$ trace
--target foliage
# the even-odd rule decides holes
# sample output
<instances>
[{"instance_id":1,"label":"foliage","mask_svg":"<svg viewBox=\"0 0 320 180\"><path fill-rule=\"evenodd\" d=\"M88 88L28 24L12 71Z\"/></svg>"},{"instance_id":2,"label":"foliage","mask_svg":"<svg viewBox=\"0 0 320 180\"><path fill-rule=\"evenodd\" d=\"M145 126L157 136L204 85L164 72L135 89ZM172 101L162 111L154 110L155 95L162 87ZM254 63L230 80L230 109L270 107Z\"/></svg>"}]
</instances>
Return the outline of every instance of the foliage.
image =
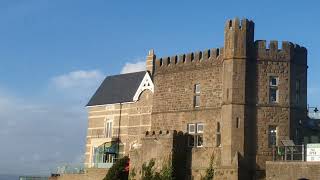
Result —
<instances>
[{"instance_id":1,"label":"foliage","mask_svg":"<svg viewBox=\"0 0 320 180\"><path fill-rule=\"evenodd\" d=\"M201 180L213 180L214 178L214 167L213 169L214 157L212 153L210 160L210 163L208 168L206 169L206 173L204 177L201 177Z\"/></svg>"},{"instance_id":2,"label":"foliage","mask_svg":"<svg viewBox=\"0 0 320 180\"><path fill-rule=\"evenodd\" d=\"M167 163L163 164L162 168L159 172L155 171L154 167L155 163L155 160L153 159L151 159L148 164L144 163L142 166L142 180L173 180L173 171L171 163L170 162L172 161L170 161Z\"/></svg>"},{"instance_id":3,"label":"foliage","mask_svg":"<svg viewBox=\"0 0 320 180\"><path fill-rule=\"evenodd\" d=\"M117 160L113 166L109 169L107 174L103 180L126 180L128 179L128 175L129 173L127 168L128 166L129 160L130 159L126 156L122 158Z\"/></svg>"},{"instance_id":4,"label":"foliage","mask_svg":"<svg viewBox=\"0 0 320 180\"><path fill-rule=\"evenodd\" d=\"M132 168L130 172L129 171L129 175L128 179L131 180L135 180L136 175L136 171L135 168Z\"/></svg>"}]
</instances>

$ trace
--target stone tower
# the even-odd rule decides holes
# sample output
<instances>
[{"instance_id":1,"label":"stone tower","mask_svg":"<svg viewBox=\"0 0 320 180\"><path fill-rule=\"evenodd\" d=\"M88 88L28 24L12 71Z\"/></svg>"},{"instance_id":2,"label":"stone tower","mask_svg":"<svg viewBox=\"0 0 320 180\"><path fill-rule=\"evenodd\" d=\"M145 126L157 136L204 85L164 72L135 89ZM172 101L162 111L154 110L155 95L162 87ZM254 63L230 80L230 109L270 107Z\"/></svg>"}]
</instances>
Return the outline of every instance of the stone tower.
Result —
<instances>
[{"instance_id":1,"label":"stone tower","mask_svg":"<svg viewBox=\"0 0 320 180\"><path fill-rule=\"evenodd\" d=\"M238 151L244 157L244 145L245 141L244 132L246 121L245 115L246 103L246 77L247 63L252 59L252 48L254 44L254 23L245 19L240 21L237 17L236 19L227 21L225 27L224 34L225 42L224 46L223 67L222 73L223 91L222 89L223 97L221 118L222 120L222 165L228 166L232 164L232 159Z\"/></svg>"}]
</instances>

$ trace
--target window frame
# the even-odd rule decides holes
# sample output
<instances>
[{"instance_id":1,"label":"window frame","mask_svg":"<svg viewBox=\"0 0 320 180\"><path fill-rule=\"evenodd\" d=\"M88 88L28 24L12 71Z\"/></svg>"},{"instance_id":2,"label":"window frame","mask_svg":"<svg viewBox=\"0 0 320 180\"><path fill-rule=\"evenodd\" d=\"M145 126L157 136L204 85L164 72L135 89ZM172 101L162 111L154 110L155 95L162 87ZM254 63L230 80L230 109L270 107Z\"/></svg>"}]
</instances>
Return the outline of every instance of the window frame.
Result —
<instances>
[{"instance_id":1,"label":"window frame","mask_svg":"<svg viewBox=\"0 0 320 180\"><path fill-rule=\"evenodd\" d=\"M199 108L200 106L201 97L200 99L201 90L201 86L200 83L196 83L195 85L194 83L194 89L193 93L194 91L193 104L194 108Z\"/></svg>"},{"instance_id":2,"label":"window frame","mask_svg":"<svg viewBox=\"0 0 320 180\"><path fill-rule=\"evenodd\" d=\"M277 146L278 132L278 126L274 125L269 125L268 128L268 147L271 148L274 146Z\"/></svg>"},{"instance_id":3,"label":"window frame","mask_svg":"<svg viewBox=\"0 0 320 180\"><path fill-rule=\"evenodd\" d=\"M107 138L111 138L113 134L113 121L111 120L106 120L105 123L105 137Z\"/></svg>"},{"instance_id":4,"label":"window frame","mask_svg":"<svg viewBox=\"0 0 320 180\"><path fill-rule=\"evenodd\" d=\"M191 134L195 134L196 132L196 124L194 123L189 123L188 126L188 133ZM190 126L194 126L194 130L192 133L190 130Z\"/></svg>"},{"instance_id":5,"label":"window frame","mask_svg":"<svg viewBox=\"0 0 320 180\"><path fill-rule=\"evenodd\" d=\"M277 76L272 75L270 76L269 77L269 103L274 104L280 103L279 102L279 77ZM275 100L274 100L272 91L275 91ZM273 84L273 80L275 80L275 84Z\"/></svg>"},{"instance_id":6,"label":"window frame","mask_svg":"<svg viewBox=\"0 0 320 180\"><path fill-rule=\"evenodd\" d=\"M188 146L193 148L193 147L197 148L199 147L203 147L204 145L204 137L203 139L205 125L203 124L205 123L188 123L188 127L187 125L189 137L188 138ZM191 128L189 127L193 126L194 127L194 131L190 131ZM199 138L201 138L202 142L200 146L199 144ZM198 126L202 126L202 130L200 132Z\"/></svg>"}]
</instances>

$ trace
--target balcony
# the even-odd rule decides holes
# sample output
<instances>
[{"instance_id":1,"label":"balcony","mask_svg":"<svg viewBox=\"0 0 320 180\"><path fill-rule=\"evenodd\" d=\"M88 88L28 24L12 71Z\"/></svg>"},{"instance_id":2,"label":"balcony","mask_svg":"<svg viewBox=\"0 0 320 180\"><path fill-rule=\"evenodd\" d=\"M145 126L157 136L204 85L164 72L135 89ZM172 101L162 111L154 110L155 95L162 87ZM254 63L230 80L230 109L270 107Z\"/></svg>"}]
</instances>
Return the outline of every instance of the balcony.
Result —
<instances>
[{"instance_id":1,"label":"balcony","mask_svg":"<svg viewBox=\"0 0 320 180\"><path fill-rule=\"evenodd\" d=\"M104 168L108 169L111 168L114 163L93 163L92 166L94 168Z\"/></svg>"}]
</instances>

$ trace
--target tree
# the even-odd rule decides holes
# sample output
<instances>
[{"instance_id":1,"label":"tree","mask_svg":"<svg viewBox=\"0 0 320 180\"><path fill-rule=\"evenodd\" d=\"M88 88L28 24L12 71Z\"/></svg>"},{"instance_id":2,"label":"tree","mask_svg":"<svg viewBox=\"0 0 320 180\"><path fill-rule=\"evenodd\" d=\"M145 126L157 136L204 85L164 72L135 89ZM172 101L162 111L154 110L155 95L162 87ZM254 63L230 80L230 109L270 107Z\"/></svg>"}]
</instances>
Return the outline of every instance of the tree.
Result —
<instances>
[{"instance_id":1,"label":"tree","mask_svg":"<svg viewBox=\"0 0 320 180\"><path fill-rule=\"evenodd\" d=\"M103 180L126 180L128 179L129 171L129 158L126 156L125 156L122 158L117 160L115 164L109 169L107 174Z\"/></svg>"}]
</instances>

